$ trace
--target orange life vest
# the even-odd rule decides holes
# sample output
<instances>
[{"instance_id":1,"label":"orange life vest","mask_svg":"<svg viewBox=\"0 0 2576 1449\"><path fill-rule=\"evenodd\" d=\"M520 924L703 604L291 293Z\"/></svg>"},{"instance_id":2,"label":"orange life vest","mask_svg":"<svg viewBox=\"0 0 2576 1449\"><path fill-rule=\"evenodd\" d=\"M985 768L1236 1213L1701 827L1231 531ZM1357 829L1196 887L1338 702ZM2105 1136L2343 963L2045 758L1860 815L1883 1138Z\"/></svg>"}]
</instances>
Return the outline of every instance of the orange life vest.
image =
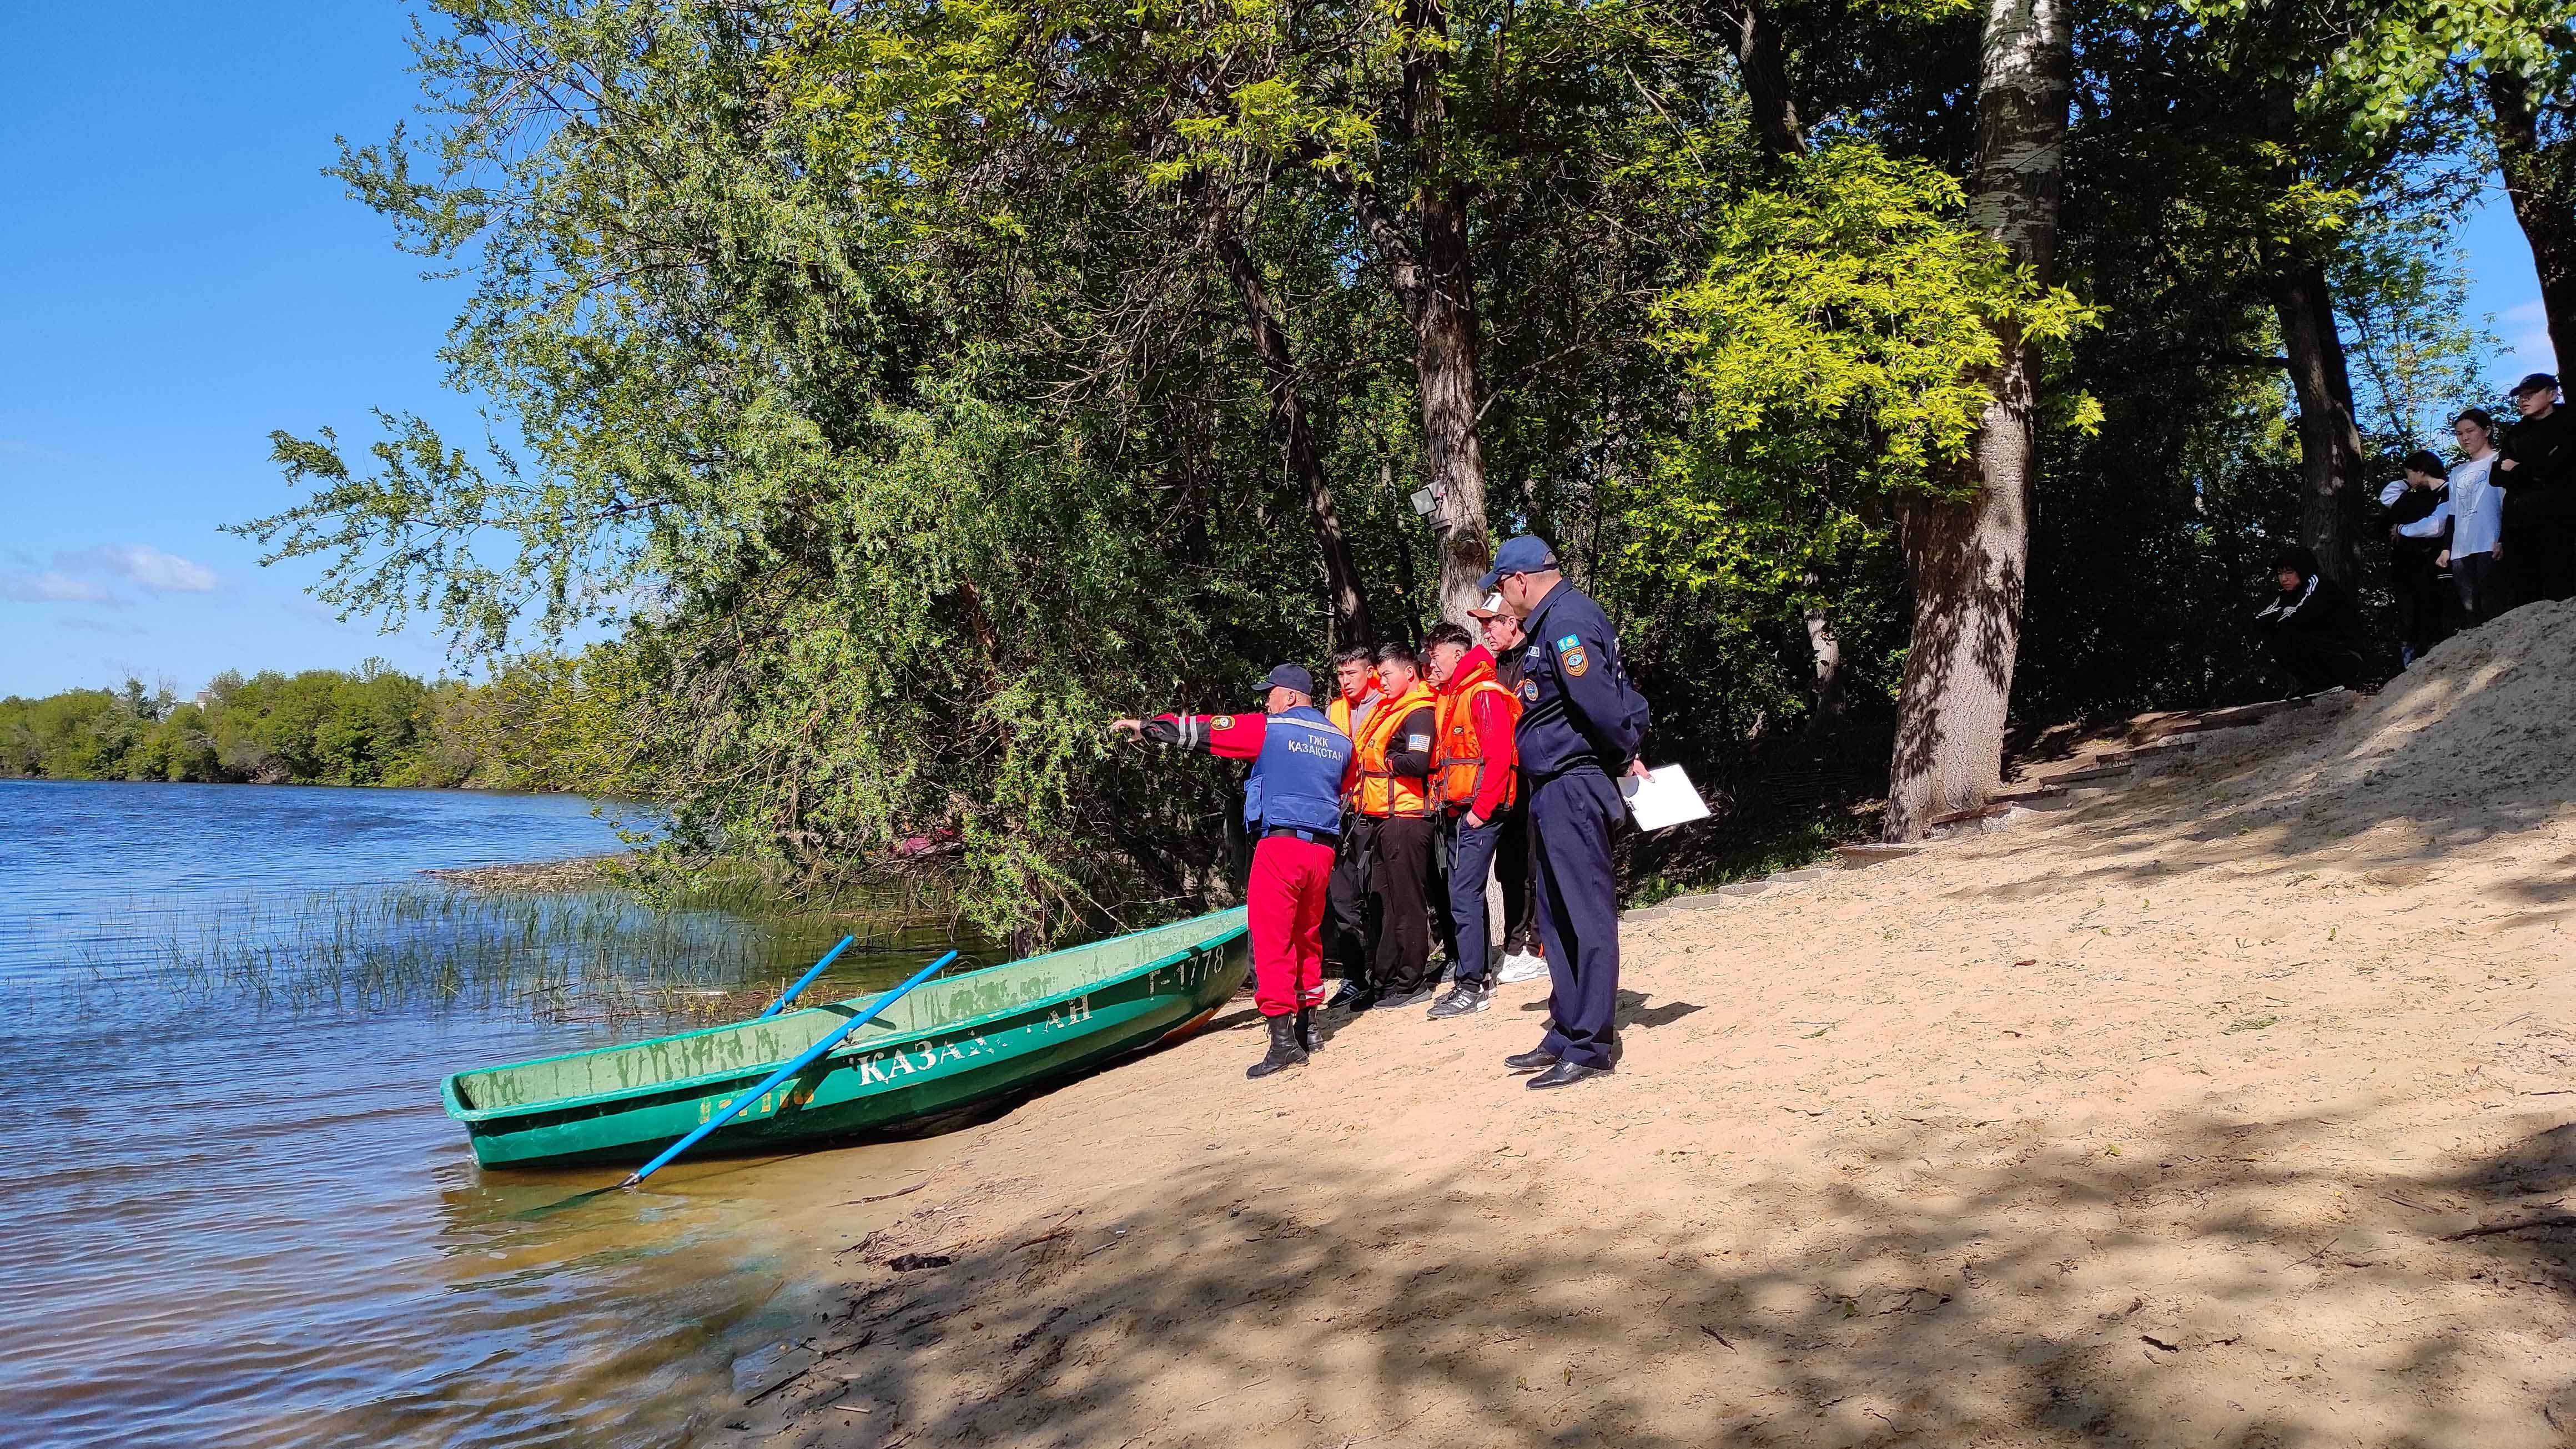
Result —
<instances>
[{"instance_id":1,"label":"orange life vest","mask_svg":"<svg viewBox=\"0 0 2576 1449\"><path fill-rule=\"evenodd\" d=\"M1510 727L1516 724L1522 709L1518 696L1498 683L1490 658L1479 658L1438 695L1437 748L1431 782L1437 806L1463 811L1470 807L1480 792L1487 763L1484 744L1473 717L1472 703L1479 694L1490 693L1502 700ZM1508 807L1516 797L1517 779L1507 782L1501 805Z\"/></svg>"},{"instance_id":2,"label":"orange life vest","mask_svg":"<svg viewBox=\"0 0 2576 1449\"><path fill-rule=\"evenodd\" d=\"M1417 680L1399 696L1381 700L1371 711L1357 740L1354 758L1358 780L1357 807L1364 815L1381 818L1396 816L1427 818L1431 813L1431 803L1420 782L1393 774L1389 758L1397 731L1404 720L1417 710L1437 705L1430 687Z\"/></svg>"}]
</instances>

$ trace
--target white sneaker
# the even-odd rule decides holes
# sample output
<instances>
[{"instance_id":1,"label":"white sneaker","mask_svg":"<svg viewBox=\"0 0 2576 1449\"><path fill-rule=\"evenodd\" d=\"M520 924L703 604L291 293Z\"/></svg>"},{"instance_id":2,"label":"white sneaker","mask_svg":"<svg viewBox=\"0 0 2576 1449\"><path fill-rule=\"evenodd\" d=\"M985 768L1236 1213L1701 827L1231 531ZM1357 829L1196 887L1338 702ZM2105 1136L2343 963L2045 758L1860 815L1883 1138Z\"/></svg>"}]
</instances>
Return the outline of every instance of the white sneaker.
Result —
<instances>
[{"instance_id":1,"label":"white sneaker","mask_svg":"<svg viewBox=\"0 0 2576 1449\"><path fill-rule=\"evenodd\" d=\"M1545 959L1534 954L1512 953L1504 957L1496 974L1498 983L1516 983L1542 978L1548 974Z\"/></svg>"}]
</instances>

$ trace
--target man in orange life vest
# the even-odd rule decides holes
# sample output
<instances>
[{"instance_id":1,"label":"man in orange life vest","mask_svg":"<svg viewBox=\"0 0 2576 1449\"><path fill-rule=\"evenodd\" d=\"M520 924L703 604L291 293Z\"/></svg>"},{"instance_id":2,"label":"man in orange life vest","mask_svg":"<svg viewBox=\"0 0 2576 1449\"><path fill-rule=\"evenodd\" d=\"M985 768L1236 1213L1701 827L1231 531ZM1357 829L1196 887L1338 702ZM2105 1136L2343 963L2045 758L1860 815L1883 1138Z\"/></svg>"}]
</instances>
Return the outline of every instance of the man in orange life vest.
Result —
<instances>
[{"instance_id":1,"label":"man in orange life vest","mask_svg":"<svg viewBox=\"0 0 2576 1449\"><path fill-rule=\"evenodd\" d=\"M1437 693L1433 793L1447 841L1447 908L1454 933L1452 989L1430 1008L1429 1019L1444 1020L1489 1009L1491 994L1486 887L1502 830L1502 815L1516 801L1514 733L1520 701L1497 681L1493 657L1456 624L1442 623L1429 636L1430 677Z\"/></svg>"},{"instance_id":2,"label":"man in orange life vest","mask_svg":"<svg viewBox=\"0 0 2576 1449\"><path fill-rule=\"evenodd\" d=\"M1424 980L1430 948L1426 897L1434 828L1428 785L1436 726L1436 704L1408 646L1390 641L1376 650L1377 672L1385 697L1374 707L1356 736L1350 779L1363 829L1370 831L1369 898L1376 915L1371 970L1375 1009L1394 1009L1428 1002L1432 988Z\"/></svg>"},{"instance_id":3,"label":"man in orange life vest","mask_svg":"<svg viewBox=\"0 0 2576 1449\"><path fill-rule=\"evenodd\" d=\"M1526 775L1515 763L1514 798L1505 805L1497 838L1494 867L1502 898L1502 963L1492 979L1501 984L1511 984L1547 976L1536 924L1536 886L1533 845L1528 820ZM1528 647L1527 638L1499 592L1490 592L1479 606L1466 611L1477 621L1484 646L1494 660L1494 680L1518 699Z\"/></svg>"},{"instance_id":4,"label":"man in orange life vest","mask_svg":"<svg viewBox=\"0 0 2576 1449\"><path fill-rule=\"evenodd\" d=\"M1248 924L1255 959L1256 1001L1270 1032L1267 1055L1246 1072L1256 1079L1305 1062L1316 1046L1311 1017L1322 999L1322 920L1341 822L1341 791L1353 750L1351 740L1312 704L1313 679L1303 667L1281 664L1267 679L1264 715L1159 715L1149 721L1120 719L1110 728L1162 743L1206 748L1219 756L1254 761L1246 786L1245 822L1257 840L1247 892Z\"/></svg>"},{"instance_id":5,"label":"man in orange life vest","mask_svg":"<svg viewBox=\"0 0 2576 1449\"><path fill-rule=\"evenodd\" d=\"M1328 892L1325 938L1326 964L1340 972L1344 985L1328 1006L1336 1009L1363 1010L1376 999L1369 967L1368 891L1369 863L1374 840L1374 824L1351 809L1347 789L1342 833ZM1338 695L1325 708L1331 722L1354 740L1383 696L1368 645L1346 645L1333 655Z\"/></svg>"}]
</instances>

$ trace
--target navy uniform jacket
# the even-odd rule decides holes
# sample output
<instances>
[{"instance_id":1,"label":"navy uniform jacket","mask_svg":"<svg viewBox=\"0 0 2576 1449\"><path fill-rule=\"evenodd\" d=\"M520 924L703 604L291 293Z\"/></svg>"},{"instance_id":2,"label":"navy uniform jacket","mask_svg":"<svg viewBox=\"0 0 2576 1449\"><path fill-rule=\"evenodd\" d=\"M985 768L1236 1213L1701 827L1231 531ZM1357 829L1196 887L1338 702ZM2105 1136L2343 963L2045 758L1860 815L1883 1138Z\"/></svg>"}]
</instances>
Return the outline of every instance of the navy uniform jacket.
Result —
<instances>
[{"instance_id":1,"label":"navy uniform jacket","mask_svg":"<svg viewBox=\"0 0 2576 1449\"><path fill-rule=\"evenodd\" d=\"M1650 717L1648 705L1625 676L1612 627L1597 603L1569 583L1560 582L1522 623L1528 637L1518 692L1525 706L1514 737L1522 768L1533 781L1589 766L1616 777L1634 760Z\"/></svg>"}]
</instances>

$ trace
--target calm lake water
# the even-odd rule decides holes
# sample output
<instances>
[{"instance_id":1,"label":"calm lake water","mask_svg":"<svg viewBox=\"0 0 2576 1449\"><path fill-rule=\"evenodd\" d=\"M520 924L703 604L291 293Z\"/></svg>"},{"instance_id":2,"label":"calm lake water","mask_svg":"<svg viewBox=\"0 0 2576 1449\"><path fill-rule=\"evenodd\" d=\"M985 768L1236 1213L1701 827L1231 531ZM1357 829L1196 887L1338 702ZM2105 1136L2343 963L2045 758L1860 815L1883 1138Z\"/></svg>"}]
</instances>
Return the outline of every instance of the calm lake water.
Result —
<instances>
[{"instance_id":1,"label":"calm lake water","mask_svg":"<svg viewBox=\"0 0 2576 1449\"><path fill-rule=\"evenodd\" d=\"M913 1179L932 1149L896 1144L785 1159L681 1161L642 1190L564 1203L622 1173L485 1174L436 1095L446 1072L679 1029L662 1017L599 1018L687 990L771 982L811 962L822 922L791 928L702 911L657 917L610 898L496 901L426 882L419 870L602 854L621 842L581 799L457 792L0 781L0 1144L0 1438L13 1445L686 1444L719 1422L737 1387L762 1388L765 1352L812 1323L814 1271L875 1222L845 1200ZM847 995L893 980L947 944L943 927L879 924L808 999Z\"/></svg>"}]
</instances>

